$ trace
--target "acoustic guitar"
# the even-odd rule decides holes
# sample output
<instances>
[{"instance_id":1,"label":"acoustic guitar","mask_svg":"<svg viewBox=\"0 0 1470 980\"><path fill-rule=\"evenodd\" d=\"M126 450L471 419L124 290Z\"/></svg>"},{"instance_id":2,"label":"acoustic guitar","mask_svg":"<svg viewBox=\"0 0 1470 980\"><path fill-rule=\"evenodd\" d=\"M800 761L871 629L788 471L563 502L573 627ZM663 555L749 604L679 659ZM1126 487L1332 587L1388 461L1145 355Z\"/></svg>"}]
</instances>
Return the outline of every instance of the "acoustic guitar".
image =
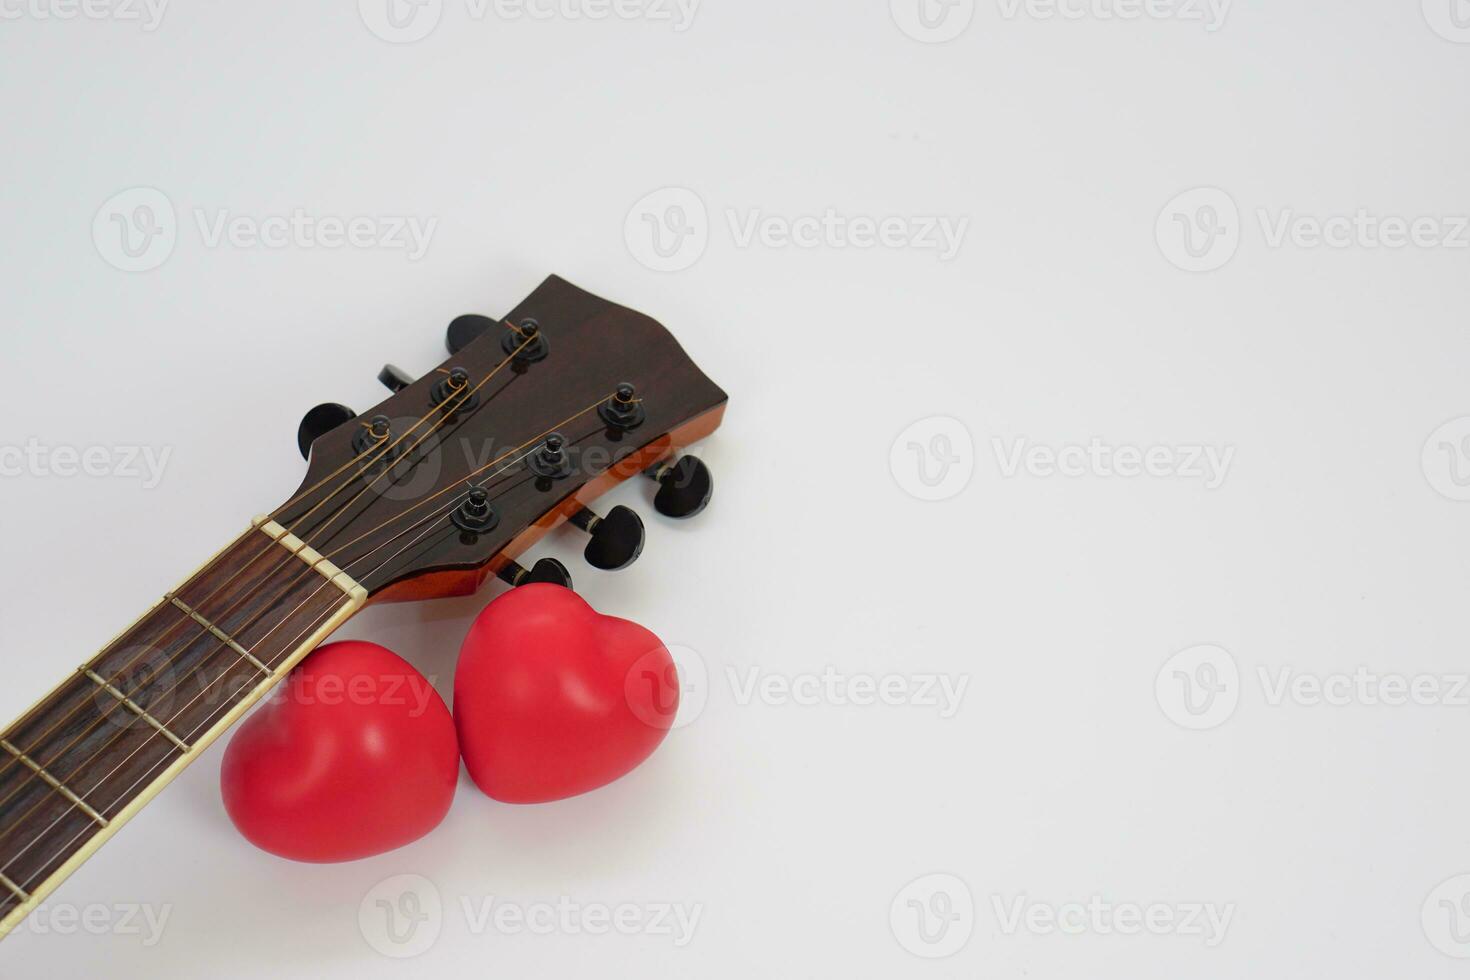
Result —
<instances>
[{"instance_id":1,"label":"acoustic guitar","mask_svg":"<svg viewBox=\"0 0 1470 980\"><path fill-rule=\"evenodd\" d=\"M567 521L587 534L585 558L599 569L623 568L642 552L643 521L625 506L599 516L589 506L612 486L642 473L656 484L654 507L668 518L696 515L710 500L713 479L701 460L680 452L719 427L727 399L658 322L551 276L502 320L467 314L448 329L449 361L419 380L389 365L379 377L394 393L363 416L332 402L307 412L297 437L309 469L299 489L283 504L262 516L7 728L0 740L0 937L13 928L316 647L366 604L471 594L492 574L514 587L535 581L572 585L567 568L549 557L527 569L516 560L549 530Z\"/></svg>"}]
</instances>

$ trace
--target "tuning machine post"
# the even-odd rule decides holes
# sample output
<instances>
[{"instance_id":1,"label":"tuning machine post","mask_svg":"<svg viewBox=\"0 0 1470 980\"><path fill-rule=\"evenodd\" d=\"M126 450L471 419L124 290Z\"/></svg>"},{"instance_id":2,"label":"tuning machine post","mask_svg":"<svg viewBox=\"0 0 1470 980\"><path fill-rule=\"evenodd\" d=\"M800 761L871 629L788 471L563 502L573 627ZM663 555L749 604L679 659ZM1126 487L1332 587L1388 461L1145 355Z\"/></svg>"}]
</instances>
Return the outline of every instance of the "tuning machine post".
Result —
<instances>
[{"instance_id":1,"label":"tuning machine post","mask_svg":"<svg viewBox=\"0 0 1470 980\"><path fill-rule=\"evenodd\" d=\"M514 355L516 366L522 368L526 365L543 359L549 355L550 343L536 318L526 317L515 323L500 321L478 314L465 314L453 320L446 331L446 347L451 354L456 354L472 343L498 330L503 331L501 346L506 355Z\"/></svg>"},{"instance_id":2,"label":"tuning machine post","mask_svg":"<svg viewBox=\"0 0 1470 980\"><path fill-rule=\"evenodd\" d=\"M450 515L452 523L466 534L477 535L493 530L498 524L500 519L499 514L491 503L488 491L484 487L474 486L466 493L458 506Z\"/></svg>"},{"instance_id":3,"label":"tuning machine post","mask_svg":"<svg viewBox=\"0 0 1470 980\"><path fill-rule=\"evenodd\" d=\"M538 483L544 483L548 488L553 481L562 479L572 474L571 455L567 452L565 436L555 432L547 435L541 445L529 457L526 464L529 471L539 478Z\"/></svg>"},{"instance_id":4,"label":"tuning machine post","mask_svg":"<svg viewBox=\"0 0 1470 980\"><path fill-rule=\"evenodd\" d=\"M434 386L430 393L431 404L442 409L449 418L463 410L467 411L478 407L481 398L470 385L470 373L462 367L454 367Z\"/></svg>"},{"instance_id":5,"label":"tuning machine post","mask_svg":"<svg viewBox=\"0 0 1470 980\"><path fill-rule=\"evenodd\" d=\"M646 412L633 384L625 382L618 385L613 395L598 407L599 416L613 434L630 431L640 426L646 420Z\"/></svg>"}]
</instances>

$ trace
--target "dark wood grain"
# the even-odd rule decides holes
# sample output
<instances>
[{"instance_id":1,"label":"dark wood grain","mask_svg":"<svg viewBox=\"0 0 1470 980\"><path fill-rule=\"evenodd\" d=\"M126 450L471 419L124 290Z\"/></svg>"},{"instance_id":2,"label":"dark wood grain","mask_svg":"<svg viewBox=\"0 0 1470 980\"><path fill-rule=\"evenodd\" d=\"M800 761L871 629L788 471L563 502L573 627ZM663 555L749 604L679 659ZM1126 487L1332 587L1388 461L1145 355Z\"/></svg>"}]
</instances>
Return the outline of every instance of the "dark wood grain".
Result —
<instances>
[{"instance_id":1,"label":"dark wood grain","mask_svg":"<svg viewBox=\"0 0 1470 980\"><path fill-rule=\"evenodd\" d=\"M529 317L538 321L551 352L534 364L508 360L496 330L360 418L383 414L394 420L394 436L420 426L401 443L408 452L389 469L353 445L363 421L353 421L316 439L303 485L273 518L362 586L374 601L398 601L469 592L549 530L596 497L711 432L721 421L727 396L697 368L667 330L651 319L551 277L506 317L505 333ZM361 600L263 530L252 528L5 730L0 772L0 921L21 904L15 890L45 895L69 860L112 831L193 747L236 708L268 687L329 619ZM565 437L572 467L565 476L550 480L530 472L526 455L554 428ZM605 423L596 410L623 381L635 385L646 420L630 432ZM484 488L500 519L494 529L467 534L450 517L473 484ZM479 396L477 405L451 412L434 406L430 393L454 368L463 368Z\"/></svg>"},{"instance_id":2,"label":"dark wood grain","mask_svg":"<svg viewBox=\"0 0 1470 980\"><path fill-rule=\"evenodd\" d=\"M553 275L505 317L510 324L534 317L552 346L547 359L512 370L502 366L506 358L499 333L481 339L441 365L442 371L462 366L475 383L501 368L480 392L480 405L439 428L418 461L384 477L362 481L367 491L329 517L326 509L304 517L329 494L331 483L292 502L281 519L366 586L376 598L425 597L420 589L394 590L394 586L436 573L463 573L438 579L478 584L502 557L530 543L524 532L537 528L540 534L564 518L566 512L684 447L688 440L715 428L728 396L693 363L672 335L652 318L596 297ZM537 483L523 463L499 466L473 479L487 481L502 521L493 532L470 537L460 534L448 517L475 470L508 452L515 461L525 445L565 419L610 396L620 382L634 383L648 418L638 429L622 433L603 425L594 409L560 428L575 452L576 472L548 487ZM403 433L430 408L429 394L444 375L437 370L361 416L387 415ZM359 424L353 422L316 440L303 489L310 488L353 459L352 438Z\"/></svg>"}]
</instances>

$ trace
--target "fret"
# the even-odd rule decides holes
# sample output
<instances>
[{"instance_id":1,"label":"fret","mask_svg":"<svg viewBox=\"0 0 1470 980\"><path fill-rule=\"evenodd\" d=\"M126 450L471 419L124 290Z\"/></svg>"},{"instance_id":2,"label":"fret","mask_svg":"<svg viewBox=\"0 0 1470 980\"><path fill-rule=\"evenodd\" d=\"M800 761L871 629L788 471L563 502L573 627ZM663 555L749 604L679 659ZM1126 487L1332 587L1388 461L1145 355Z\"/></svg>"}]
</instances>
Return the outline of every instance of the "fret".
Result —
<instances>
[{"instance_id":1,"label":"fret","mask_svg":"<svg viewBox=\"0 0 1470 980\"><path fill-rule=\"evenodd\" d=\"M0 874L0 916L7 916L13 911L22 907L30 901L31 896L8 876Z\"/></svg>"},{"instance_id":2,"label":"fret","mask_svg":"<svg viewBox=\"0 0 1470 980\"><path fill-rule=\"evenodd\" d=\"M45 710L6 734L7 740L80 795L86 797L86 763L108 746L130 750L156 734L89 680L77 673L54 692ZM18 775L25 769L19 763L6 760L6 768L0 768L0 807L8 794L8 782L13 772ZM0 857L3 857L4 829L0 827Z\"/></svg>"},{"instance_id":3,"label":"fret","mask_svg":"<svg viewBox=\"0 0 1470 980\"><path fill-rule=\"evenodd\" d=\"M143 692L132 695L181 740L192 742L258 688L269 689L281 674L276 670L263 677L257 667L209 634L214 647L194 660L187 678L165 677L143 686ZM270 606L247 610L255 622L244 621L245 609L230 615L246 623L233 634L245 645L275 659L296 648L306 636L342 605L345 597L313 575L295 584ZM164 737L143 737L105 755L124 762L114 771L95 765L82 765L75 786L105 814L125 804L147 779L163 771L179 754ZM278 609L292 610L283 615Z\"/></svg>"},{"instance_id":4,"label":"fret","mask_svg":"<svg viewBox=\"0 0 1470 980\"><path fill-rule=\"evenodd\" d=\"M146 725L140 724L75 764L75 772L69 779L69 786L111 821L145 783L149 775L161 771L189 753L182 754L175 744ZM5 850L0 846L0 861Z\"/></svg>"},{"instance_id":5,"label":"fret","mask_svg":"<svg viewBox=\"0 0 1470 980\"><path fill-rule=\"evenodd\" d=\"M15 756L24 766L32 771L58 793L102 826L106 827L109 821L94 809L62 782L6 740L0 739L0 747Z\"/></svg>"},{"instance_id":6,"label":"fret","mask_svg":"<svg viewBox=\"0 0 1470 980\"><path fill-rule=\"evenodd\" d=\"M104 784L121 787L162 762L178 759L181 754L177 747L90 680L77 673L76 682L86 687L79 693L67 691L57 710L74 712L68 724L30 749L27 753L109 821L119 792L103 793L98 791ZM34 817L25 810L0 811L0 871L7 851L6 829L13 823L34 823ZM24 750L32 743L15 741Z\"/></svg>"},{"instance_id":7,"label":"fret","mask_svg":"<svg viewBox=\"0 0 1470 980\"><path fill-rule=\"evenodd\" d=\"M690 516L706 503L711 480L697 460L671 462L682 449L719 426L727 398L656 321L551 277L499 324L456 322L453 360L398 392L363 420L417 418L411 425L349 424L336 405L310 415L300 434L309 447L306 477L297 493L270 516L257 518L232 542L4 731L0 751L0 937L26 914L370 598L360 575L384 602L469 593L496 572L517 578L514 559L554 527L576 517L616 483L659 467L658 510L671 516ZM544 475L555 456L576 464ZM552 432L562 432L574 453L561 453ZM471 486L495 498L492 516ZM680 479L661 478L672 464Z\"/></svg>"},{"instance_id":8,"label":"fret","mask_svg":"<svg viewBox=\"0 0 1470 980\"><path fill-rule=\"evenodd\" d=\"M118 689L110 682L89 668L82 668L83 674L120 702L128 709L170 741L179 749L186 753L192 749L190 745L170 730L160 721Z\"/></svg>"},{"instance_id":9,"label":"fret","mask_svg":"<svg viewBox=\"0 0 1470 980\"><path fill-rule=\"evenodd\" d=\"M183 733L204 730L229 711L238 700L259 688L270 689L283 674L280 670L265 679L251 666L228 652L222 652L204 664L197 672L206 695L178 704L170 723ZM299 603L294 596L289 602L290 613L270 616L243 628L238 635L255 649L284 653L294 648L326 618L342 605L345 597L332 588L321 588L322 583L317 579L309 583L313 593L304 593Z\"/></svg>"},{"instance_id":10,"label":"fret","mask_svg":"<svg viewBox=\"0 0 1470 980\"><path fill-rule=\"evenodd\" d=\"M262 662L236 640L175 596L170 596L170 602L201 625L214 636L262 673L268 675L273 673L272 668Z\"/></svg>"},{"instance_id":11,"label":"fret","mask_svg":"<svg viewBox=\"0 0 1470 980\"><path fill-rule=\"evenodd\" d=\"M15 832L6 838L3 850L3 872L34 897L43 892L46 881L59 870L76 850L96 838L107 835L115 829L114 825L104 828L59 796L51 792L49 799L14 826ZM37 785L46 785L37 779Z\"/></svg>"},{"instance_id":12,"label":"fret","mask_svg":"<svg viewBox=\"0 0 1470 980\"><path fill-rule=\"evenodd\" d=\"M302 658L366 602L367 593L335 565L272 522L258 518L253 527L152 608L0 736L0 937L11 928L295 666Z\"/></svg>"},{"instance_id":13,"label":"fret","mask_svg":"<svg viewBox=\"0 0 1470 980\"><path fill-rule=\"evenodd\" d=\"M60 844L78 836L102 830L100 826L18 761L5 757L9 767L0 776L0 835L0 872L27 893L35 891L37 881L30 880L46 858L51 856Z\"/></svg>"}]
</instances>

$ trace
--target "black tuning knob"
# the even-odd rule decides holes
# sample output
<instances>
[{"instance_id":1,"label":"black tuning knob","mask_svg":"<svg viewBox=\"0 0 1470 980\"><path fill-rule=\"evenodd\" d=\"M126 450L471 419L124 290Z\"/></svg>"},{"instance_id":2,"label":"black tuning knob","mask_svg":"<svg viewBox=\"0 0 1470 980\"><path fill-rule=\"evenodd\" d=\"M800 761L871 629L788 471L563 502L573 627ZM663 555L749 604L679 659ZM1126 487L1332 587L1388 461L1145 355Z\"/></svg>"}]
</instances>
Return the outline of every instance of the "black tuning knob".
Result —
<instances>
[{"instance_id":1,"label":"black tuning knob","mask_svg":"<svg viewBox=\"0 0 1470 980\"><path fill-rule=\"evenodd\" d=\"M488 491L483 487L476 486L471 488L463 498L458 508L450 515L452 523L467 534L481 534L494 529L499 523L499 514L491 504Z\"/></svg>"},{"instance_id":2,"label":"black tuning knob","mask_svg":"<svg viewBox=\"0 0 1470 980\"><path fill-rule=\"evenodd\" d=\"M410 386L416 380L407 372L391 364L385 364L377 376L379 381L392 391L396 393Z\"/></svg>"},{"instance_id":3,"label":"black tuning knob","mask_svg":"<svg viewBox=\"0 0 1470 980\"><path fill-rule=\"evenodd\" d=\"M625 382L619 384L613 395L599 407L598 412L603 421L614 431L628 431L638 427L646 418L646 411L636 393L635 385Z\"/></svg>"},{"instance_id":4,"label":"black tuning knob","mask_svg":"<svg viewBox=\"0 0 1470 980\"><path fill-rule=\"evenodd\" d=\"M545 439L542 444L527 460L527 467L534 474L549 488L551 481L564 478L572 473L571 459L566 449L566 439L559 433L551 433Z\"/></svg>"},{"instance_id":5,"label":"black tuning knob","mask_svg":"<svg viewBox=\"0 0 1470 980\"><path fill-rule=\"evenodd\" d=\"M697 457L686 456L658 464L644 472L661 486L654 499L655 510L667 517L681 519L693 517L703 511L710 501L713 491L713 479L708 467Z\"/></svg>"},{"instance_id":6,"label":"black tuning knob","mask_svg":"<svg viewBox=\"0 0 1470 980\"><path fill-rule=\"evenodd\" d=\"M666 460L644 471L644 475L660 486L653 499L654 509L664 516L682 520L686 517L693 517L710 505L710 499L714 494L714 477L704 462L694 455L683 455L675 460Z\"/></svg>"},{"instance_id":7,"label":"black tuning knob","mask_svg":"<svg viewBox=\"0 0 1470 980\"><path fill-rule=\"evenodd\" d=\"M448 415L453 415L461 410L472 409L479 406L479 396L470 385L470 375L463 367L454 367L431 390L431 403L435 406L444 406Z\"/></svg>"},{"instance_id":8,"label":"black tuning knob","mask_svg":"<svg viewBox=\"0 0 1470 980\"><path fill-rule=\"evenodd\" d=\"M450 354L458 354L462 349L488 333L497 330L499 326L496 320L477 314L468 314L459 317L452 321L447 330L446 337L446 346Z\"/></svg>"},{"instance_id":9,"label":"black tuning knob","mask_svg":"<svg viewBox=\"0 0 1470 980\"><path fill-rule=\"evenodd\" d=\"M518 323L505 323L506 329L502 335L501 346L504 353L508 356L512 356L523 370L526 365L545 359L549 353L549 342L539 322L535 318L525 317Z\"/></svg>"},{"instance_id":10,"label":"black tuning knob","mask_svg":"<svg viewBox=\"0 0 1470 980\"><path fill-rule=\"evenodd\" d=\"M637 513L624 506L615 506L604 518L585 508L570 517L571 523L589 534L590 539L584 551L584 557L593 567L605 570L619 570L632 564L642 552L645 539L644 525Z\"/></svg>"},{"instance_id":11,"label":"black tuning knob","mask_svg":"<svg viewBox=\"0 0 1470 980\"><path fill-rule=\"evenodd\" d=\"M298 427L298 446L303 458L309 458L311 444L320 436L354 419L357 414L351 409L338 403L325 403L315 407L306 413Z\"/></svg>"},{"instance_id":12,"label":"black tuning knob","mask_svg":"<svg viewBox=\"0 0 1470 980\"><path fill-rule=\"evenodd\" d=\"M508 562L498 573L499 578L514 587L532 584L555 584L569 589L573 587L570 574L564 564L553 558L542 558L529 570L514 561Z\"/></svg>"}]
</instances>

